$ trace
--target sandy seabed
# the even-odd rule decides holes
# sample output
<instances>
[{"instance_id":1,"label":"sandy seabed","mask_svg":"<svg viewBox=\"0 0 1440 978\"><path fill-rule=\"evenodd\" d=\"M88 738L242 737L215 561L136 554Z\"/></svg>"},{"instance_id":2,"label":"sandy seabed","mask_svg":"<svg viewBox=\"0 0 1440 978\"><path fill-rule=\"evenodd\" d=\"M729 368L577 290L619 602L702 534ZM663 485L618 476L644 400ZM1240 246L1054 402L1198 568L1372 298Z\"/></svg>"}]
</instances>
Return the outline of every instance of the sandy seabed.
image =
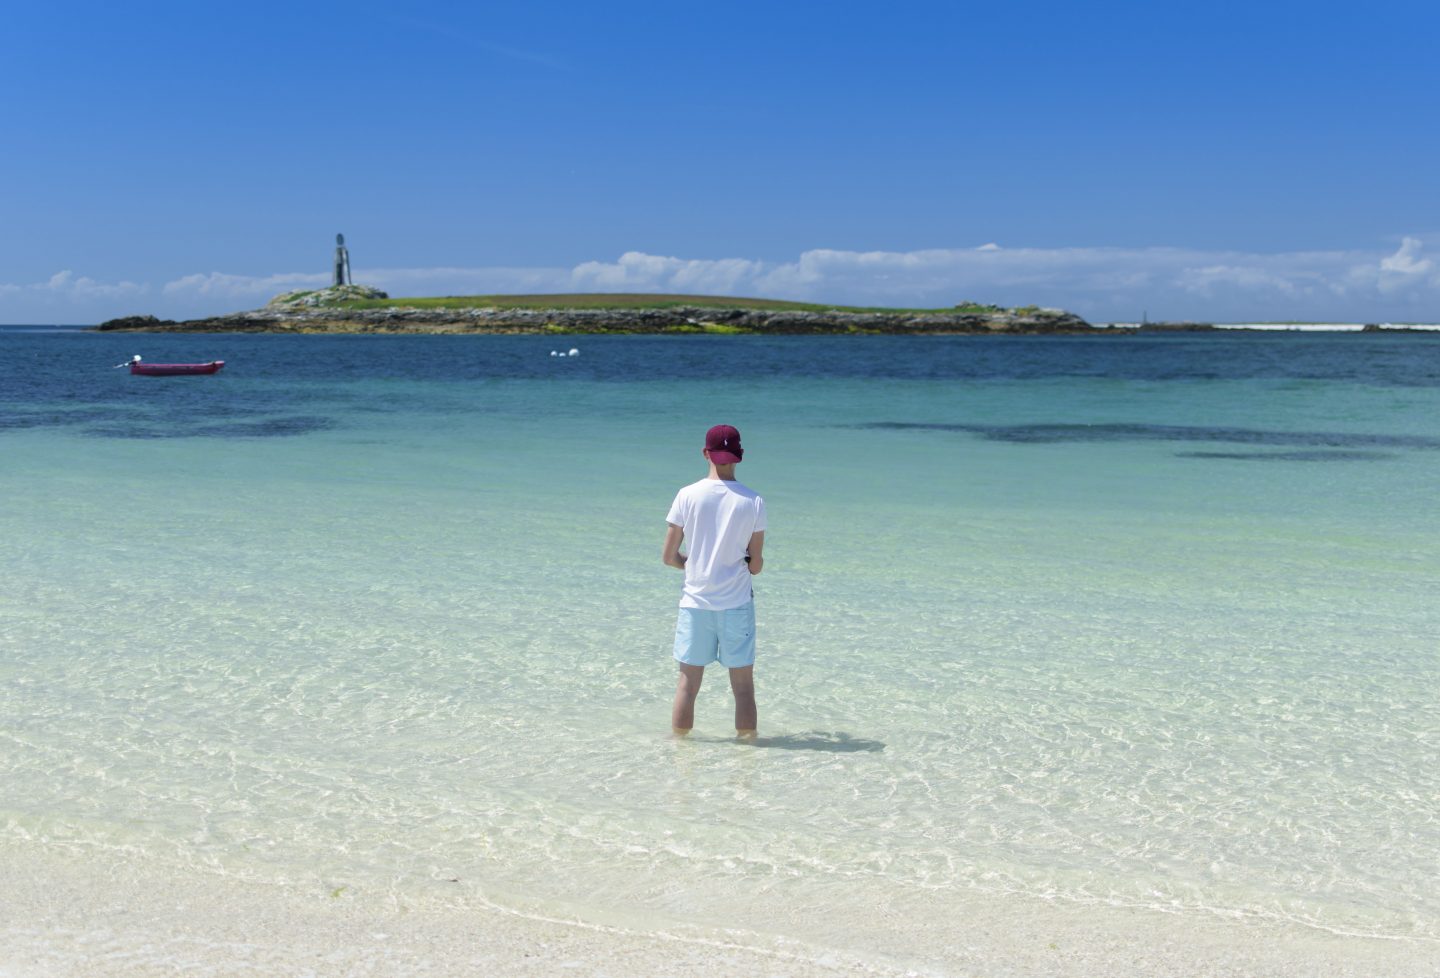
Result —
<instances>
[{"instance_id":1,"label":"sandy seabed","mask_svg":"<svg viewBox=\"0 0 1440 978\"><path fill-rule=\"evenodd\" d=\"M444 978L481 975L676 976L742 975L781 978L833 976L1022 976L1198 978L1349 976L1356 978L1431 978L1440 973L1440 946L1430 943L1350 937L1279 924L1184 918L1151 911L1058 906L1018 896L988 901L954 921L947 935L911 933L919 926L893 908L877 908L877 915L889 917L885 947L838 951L776 937L724 929L722 920L705 929L648 931L502 907L406 908L384 901L240 881L199 871L185 878L116 860L102 866L77 856L11 854L0 857L0 978L140 978L144 976L343 976L347 978Z\"/></svg>"}]
</instances>

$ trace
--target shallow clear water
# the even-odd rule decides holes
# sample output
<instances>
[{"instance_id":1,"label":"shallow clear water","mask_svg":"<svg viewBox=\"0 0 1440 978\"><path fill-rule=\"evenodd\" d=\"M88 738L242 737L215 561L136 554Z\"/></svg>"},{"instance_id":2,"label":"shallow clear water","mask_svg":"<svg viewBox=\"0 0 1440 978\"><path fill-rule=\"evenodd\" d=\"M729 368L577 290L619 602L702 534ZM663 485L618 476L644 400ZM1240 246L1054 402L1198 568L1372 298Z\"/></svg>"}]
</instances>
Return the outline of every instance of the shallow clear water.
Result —
<instances>
[{"instance_id":1,"label":"shallow clear water","mask_svg":"<svg viewBox=\"0 0 1440 978\"><path fill-rule=\"evenodd\" d=\"M679 919L863 946L887 911L947 920L964 901L1007 894L1298 922L1345 933L1440 941L1440 704L1440 512L1440 336L1244 335L1125 338L678 338L129 336L0 332L0 540L0 847L110 852L164 866L452 904L482 897L648 926ZM664 514L675 488L702 475L701 435L719 420L741 427L748 453L739 474L768 501L767 572L758 580L760 743L734 743L724 676L709 676L690 742L668 740L669 648L679 576L658 562ZM143 379L109 367L137 351L151 361L227 359L216 377Z\"/></svg>"}]
</instances>

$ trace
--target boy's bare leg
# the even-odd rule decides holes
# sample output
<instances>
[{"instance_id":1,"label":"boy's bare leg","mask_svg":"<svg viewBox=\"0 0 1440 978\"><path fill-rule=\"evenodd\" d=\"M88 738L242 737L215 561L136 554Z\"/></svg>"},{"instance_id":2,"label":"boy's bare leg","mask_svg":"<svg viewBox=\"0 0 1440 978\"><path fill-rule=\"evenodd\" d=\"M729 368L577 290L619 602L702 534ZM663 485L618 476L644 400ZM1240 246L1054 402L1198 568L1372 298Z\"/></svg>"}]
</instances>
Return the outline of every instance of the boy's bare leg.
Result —
<instances>
[{"instance_id":1,"label":"boy's bare leg","mask_svg":"<svg viewBox=\"0 0 1440 978\"><path fill-rule=\"evenodd\" d=\"M757 707L755 702L752 666L729 669L730 682L735 702L735 723L738 736L744 738L755 738L757 729Z\"/></svg>"},{"instance_id":2,"label":"boy's bare leg","mask_svg":"<svg viewBox=\"0 0 1440 978\"><path fill-rule=\"evenodd\" d=\"M704 667L679 663L679 675L672 710L672 730L676 736L685 736L689 734L694 724L694 704L703 679Z\"/></svg>"}]
</instances>

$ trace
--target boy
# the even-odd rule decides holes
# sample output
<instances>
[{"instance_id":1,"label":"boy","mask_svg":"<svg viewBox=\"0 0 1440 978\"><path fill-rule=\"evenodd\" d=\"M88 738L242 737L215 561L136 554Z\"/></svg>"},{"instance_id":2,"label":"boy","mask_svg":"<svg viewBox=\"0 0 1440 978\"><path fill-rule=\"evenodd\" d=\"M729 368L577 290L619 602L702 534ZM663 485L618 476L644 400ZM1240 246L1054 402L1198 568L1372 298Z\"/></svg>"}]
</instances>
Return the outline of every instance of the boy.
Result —
<instances>
[{"instance_id":1,"label":"boy","mask_svg":"<svg viewBox=\"0 0 1440 978\"><path fill-rule=\"evenodd\" d=\"M668 527L662 553L663 562L686 573L676 628L674 651L680 671L672 712L672 729L677 737L687 736L693 727L694 705L707 663L718 661L728 669L736 707L735 724L739 738L755 738L757 727L757 711L754 697L753 676L755 617L751 577L762 572L766 516L761 496L734 479L734 468L743 456L739 431L730 425L717 425L708 430L703 454L710 466L707 477L680 490L667 515ZM680 553L681 542L689 537L688 555Z\"/></svg>"}]
</instances>

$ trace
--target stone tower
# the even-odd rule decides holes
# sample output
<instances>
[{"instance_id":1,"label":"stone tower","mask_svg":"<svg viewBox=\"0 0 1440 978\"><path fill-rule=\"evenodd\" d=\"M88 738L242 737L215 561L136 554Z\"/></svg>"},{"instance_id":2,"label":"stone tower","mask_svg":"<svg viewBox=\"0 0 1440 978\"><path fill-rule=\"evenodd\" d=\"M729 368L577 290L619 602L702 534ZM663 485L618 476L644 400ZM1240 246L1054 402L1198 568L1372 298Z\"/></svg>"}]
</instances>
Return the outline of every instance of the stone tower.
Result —
<instances>
[{"instance_id":1,"label":"stone tower","mask_svg":"<svg viewBox=\"0 0 1440 978\"><path fill-rule=\"evenodd\" d=\"M332 286L335 287L352 284L348 251L345 245L343 234L337 234Z\"/></svg>"}]
</instances>

